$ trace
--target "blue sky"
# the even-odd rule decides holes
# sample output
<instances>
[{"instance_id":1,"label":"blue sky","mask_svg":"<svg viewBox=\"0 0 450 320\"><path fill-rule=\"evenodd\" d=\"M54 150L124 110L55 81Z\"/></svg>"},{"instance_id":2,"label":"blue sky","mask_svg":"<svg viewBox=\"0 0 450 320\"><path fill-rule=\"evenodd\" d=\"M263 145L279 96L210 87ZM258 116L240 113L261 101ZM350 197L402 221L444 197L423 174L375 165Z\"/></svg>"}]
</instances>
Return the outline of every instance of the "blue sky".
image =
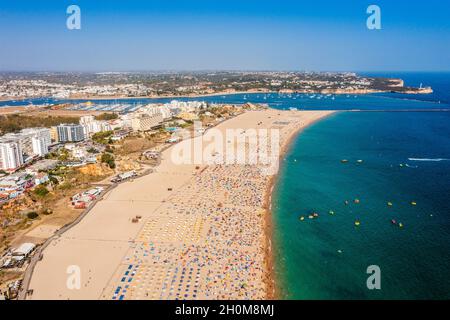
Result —
<instances>
[{"instance_id":1,"label":"blue sky","mask_svg":"<svg viewBox=\"0 0 450 320\"><path fill-rule=\"evenodd\" d=\"M434 0L421 1L391 0L337 0L333 1L319 0L310 1L262 0L194 0L120 0L38 0L0 0L0 70L57 71L121 71L144 70L203 70L207 69L250 70L382 71L450 71L450 1ZM382 30L367 30L366 25L366 9L371 4L379 4L382 14ZM82 30L71 30L66 29L66 9L72 3L81 7Z\"/></svg>"}]
</instances>

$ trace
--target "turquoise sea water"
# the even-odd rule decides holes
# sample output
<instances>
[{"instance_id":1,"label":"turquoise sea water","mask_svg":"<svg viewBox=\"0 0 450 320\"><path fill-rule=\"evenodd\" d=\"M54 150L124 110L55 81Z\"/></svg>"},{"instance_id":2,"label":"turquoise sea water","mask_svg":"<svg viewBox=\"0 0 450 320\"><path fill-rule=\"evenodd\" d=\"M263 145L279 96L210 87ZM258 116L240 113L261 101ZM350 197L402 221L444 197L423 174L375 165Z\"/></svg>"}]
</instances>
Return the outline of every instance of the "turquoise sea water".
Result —
<instances>
[{"instance_id":1,"label":"turquoise sea water","mask_svg":"<svg viewBox=\"0 0 450 320\"><path fill-rule=\"evenodd\" d=\"M277 275L284 298L299 299L361 299L450 298L450 280L447 275L450 266L450 161L410 161L409 158L435 159L442 158L450 159L449 113L340 113L320 122L307 129L293 145L285 160L280 173L273 198ZM369 291L366 286L366 270L369 265L377 265L381 268L382 291ZM312 212L320 213L319 219L310 220L306 217ZM404 224L403 229L391 223L391 218ZM361 222L360 228L353 225L357 219ZM350 163L342 164L341 159L348 159ZM301 215L306 216L305 222L298 219ZM360 204L354 204L354 199L360 199ZM329 214L330 209L336 212L334 216ZM388 207L387 202L392 202L394 206ZM417 206L410 205L412 201L417 202ZM360 164L356 162L360 159L365 161ZM399 167L406 163L410 167Z\"/></svg>"},{"instance_id":2,"label":"turquoise sea water","mask_svg":"<svg viewBox=\"0 0 450 320\"><path fill-rule=\"evenodd\" d=\"M341 112L315 124L307 129L293 143L284 160L275 188L273 198L274 240L276 268L276 274L282 297L288 299L450 299L450 293L450 199L450 112L429 113L417 112L398 113L394 112ZM381 290L368 290L366 284L367 277L366 270L369 265L378 265L381 270ZM438 91L449 93L448 78L441 87L437 82ZM318 219L310 220L307 216L313 212L319 213ZM355 221L360 221L360 227L355 227ZM348 159L349 163L342 163L341 159ZM304 221L299 220L299 216L306 216ZM399 228L400 221L405 227ZM328 214L331 209L335 215ZM441 100L446 98L442 93Z\"/></svg>"}]
</instances>

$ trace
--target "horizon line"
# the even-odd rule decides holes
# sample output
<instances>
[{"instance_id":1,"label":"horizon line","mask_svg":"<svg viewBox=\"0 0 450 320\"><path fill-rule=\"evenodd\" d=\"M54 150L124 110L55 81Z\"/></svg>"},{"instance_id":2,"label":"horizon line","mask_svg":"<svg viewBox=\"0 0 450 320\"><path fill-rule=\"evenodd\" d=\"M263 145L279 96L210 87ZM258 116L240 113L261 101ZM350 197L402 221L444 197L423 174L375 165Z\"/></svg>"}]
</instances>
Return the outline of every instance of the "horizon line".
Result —
<instances>
[{"instance_id":1,"label":"horizon line","mask_svg":"<svg viewBox=\"0 0 450 320\"><path fill-rule=\"evenodd\" d=\"M141 70L0 70L0 73L87 73L85 74L94 73L167 73L171 72L186 73L192 72L193 73L216 72L253 72L257 73L268 72L280 72L321 73L367 73L371 72L402 73L450 73L450 70L383 70L379 69L375 70L306 70L284 69L143 69Z\"/></svg>"}]
</instances>

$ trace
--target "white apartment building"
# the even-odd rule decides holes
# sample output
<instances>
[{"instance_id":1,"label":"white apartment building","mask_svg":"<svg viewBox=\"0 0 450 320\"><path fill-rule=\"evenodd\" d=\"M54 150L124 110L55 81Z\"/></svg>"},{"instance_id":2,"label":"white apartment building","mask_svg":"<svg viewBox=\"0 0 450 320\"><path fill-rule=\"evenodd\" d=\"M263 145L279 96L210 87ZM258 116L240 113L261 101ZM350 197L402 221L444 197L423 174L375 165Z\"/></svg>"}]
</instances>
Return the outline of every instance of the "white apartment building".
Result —
<instances>
[{"instance_id":1,"label":"white apartment building","mask_svg":"<svg viewBox=\"0 0 450 320\"><path fill-rule=\"evenodd\" d=\"M38 156L42 157L48 154L48 145L45 141L45 140L37 136L33 136L35 137L32 137L32 145L33 153Z\"/></svg>"},{"instance_id":2,"label":"white apartment building","mask_svg":"<svg viewBox=\"0 0 450 320\"><path fill-rule=\"evenodd\" d=\"M23 155L19 141L16 139L8 139L2 138L0 141L0 169L7 171L11 171L18 168L24 164Z\"/></svg>"},{"instance_id":3,"label":"white apartment building","mask_svg":"<svg viewBox=\"0 0 450 320\"><path fill-rule=\"evenodd\" d=\"M62 124L58 126L57 125L58 137L59 142L79 142L84 140L85 136L84 129L82 125L72 124Z\"/></svg>"},{"instance_id":4,"label":"white apartment building","mask_svg":"<svg viewBox=\"0 0 450 320\"><path fill-rule=\"evenodd\" d=\"M139 112L144 113L151 115L161 114L164 120L169 119L173 117L173 114L168 105L160 105L150 104L140 109Z\"/></svg>"},{"instance_id":5,"label":"white apartment building","mask_svg":"<svg viewBox=\"0 0 450 320\"><path fill-rule=\"evenodd\" d=\"M51 144L51 138L50 129L46 128L27 128L18 133L11 133L3 136L2 139L11 139L18 142L20 146L21 151L24 158L31 158L35 156L42 156L46 155Z\"/></svg>"},{"instance_id":6,"label":"white apartment building","mask_svg":"<svg viewBox=\"0 0 450 320\"><path fill-rule=\"evenodd\" d=\"M50 129L46 128L31 128L27 129L23 129L19 135L23 138L22 139L26 140L27 147L31 143L31 151L32 155L39 156L45 156L49 151L49 147L51 144L51 136Z\"/></svg>"},{"instance_id":7,"label":"white apartment building","mask_svg":"<svg viewBox=\"0 0 450 320\"><path fill-rule=\"evenodd\" d=\"M112 129L111 125L108 122L104 121L99 121L95 120L94 116L88 115L90 116L84 116L80 118L80 123L83 127L84 133L86 137L89 137L96 133L107 131L111 131Z\"/></svg>"},{"instance_id":8,"label":"white apartment building","mask_svg":"<svg viewBox=\"0 0 450 320\"><path fill-rule=\"evenodd\" d=\"M123 128L131 128L132 126L132 119L136 117L136 114L134 113L129 113L121 115L119 117Z\"/></svg>"},{"instance_id":9,"label":"white apartment building","mask_svg":"<svg viewBox=\"0 0 450 320\"><path fill-rule=\"evenodd\" d=\"M161 125L163 121L163 116L159 113L153 115L145 114L139 114L135 116L135 117L131 119L131 126L134 131L148 131Z\"/></svg>"},{"instance_id":10,"label":"white apartment building","mask_svg":"<svg viewBox=\"0 0 450 320\"><path fill-rule=\"evenodd\" d=\"M88 115L86 116L82 116L80 119L79 123L82 125L90 124L91 123L95 121L95 117L92 115Z\"/></svg>"}]
</instances>

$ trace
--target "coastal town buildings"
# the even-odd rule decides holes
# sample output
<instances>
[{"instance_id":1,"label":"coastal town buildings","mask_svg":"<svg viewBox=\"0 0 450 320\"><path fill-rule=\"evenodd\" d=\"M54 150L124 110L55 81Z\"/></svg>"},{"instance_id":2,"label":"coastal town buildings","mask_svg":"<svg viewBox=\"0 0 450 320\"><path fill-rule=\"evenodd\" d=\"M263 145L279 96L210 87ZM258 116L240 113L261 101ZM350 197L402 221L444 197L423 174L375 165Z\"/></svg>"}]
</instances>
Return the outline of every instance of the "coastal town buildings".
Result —
<instances>
[{"instance_id":1,"label":"coastal town buildings","mask_svg":"<svg viewBox=\"0 0 450 320\"><path fill-rule=\"evenodd\" d=\"M49 147L51 144L51 137L50 130L46 128L28 128L22 130L19 135L24 142L28 145L30 144L29 142L31 141L31 154L35 156L40 156L40 157L44 156L48 153ZM23 148L26 152L30 151L28 146L27 148Z\"/></svg>"},{"instance_id":2,"label":"coastal town buildings","mask_svg":"<svg viewBox=\"0 0 450 320\"><path fill-rule=\"evenodd\" d=\"M92 189L81 193L79 193L71 197L71 203L74 208L79 209L84 209L95 200L97 199L100 194L104 191L104 187L96 187Z\"/></svg>"},{"instance_id":3,"label":"coastal town buildings","mask_svg":"<svg viewBox=\"0 0 450 320\"><path fill-rule=\"evenodd\" d=\"M46 155L51 144L51 137L50 130L46 128L27 128L17 133L10 133L6 135L2 136L2 139L8 139L11 141L16 141L20 146L20 148L24 161L22 162L26 162L33 158L37 156L41 157Z\"/></svg>"},{"instance_id":4,"label":"coastal town buildings","mask_svg":"<svg viewBox=\"0 0 450 320\"><path fill-rule=\"evenodd\" d=\"M83 126L84 133L85 137L91 137L93 134L106 131L110 131L112 130L112 126L106 121L101 121L95 120L95 117L91 115L87 115L80 118L80 125Z\"/></svg>"},{"instance_id":5,"label":"coastal town buildings","mask_svg":"<svg viewBox=\"0 0 450 320\"><path fill-rule=\"evenodd\" d=\"M76 142L83 141L85 138L85 130L82 125L72 124L62 124L58 126L57 125L58 137L58 141L61 142Z\"/></svg>"},{"instance_id":6,"label":"coastal town buildings","mask_svg":"<svg viewBox=\"0 0 450 320\"><path fill-rule=\"evenodd\" d=\"M0 204L19 197L25 192L37 186L49 182L49 177L47 173L41 172L34 170L27 170L14 173L0 179Z\"/></svg>"},{"instance_id":7,"label":"coastal town buildings","mask_svg":"<svg viewBox=\"0 0 450 320\"><path fill-rule=\"evenodd\" d=\"M58 131L56 126L54 126L49 129L50 133L51 141L54 142L58 142Z\"/></svg>"},{"instance_id":8,"label":"coastal town buildings","mask_svg":"<svg viewBox=\"0 0 450 320\"><path fill-rule=\"evenodd\" d=\"M7 74L4 78L0 78L0 98L6 99L41 98L53 98L57 99L80 98L88 99L93 98L161 97L206 95L207 94L230 94L242 92L254 93L261 92L282 92L327 93L388 92L393 91L403 93L431 93L433 88L427 87L413 88L405 86L402 80L398 79L364 77L350 72L232 72L220 71L181 75L175 79L172 72L148 73L144 72L83 74L79 73L69 74L47 73L45 79L36 79L36 74Z\"/></svg>"},{"instance_id":9,"label":"coastal town buildings","mask_svg":"<svg viewBox=\"0 0 450 320\"><path fill-rule=\"evenodd\" d=\"M22 150L19 142L17 138L0 138L0 169L7 171L13 171L22 166L24 162Z\"/></svg>"},{"instance_id":10,"label":"coastal town buildings","mask_svg":"<svg viewBox=\"0 0 450 320\"><path fill-rule=\"evenodd\" d=\"M139 109L139 112L148 114L150 115L154 115L161 114L164 120L172 118L173 114L173 113L168 105L161 105L149 104Z\"/></svg>"},{"instance_id":11,"label":"coastal town buildings","mask_svg":"<svg viewBox=\"0 0 450 320\"><path fill-rule=\"evenodd\" d=\"M131 126L134 131L148 131L158 127L162 124L163 120L163 116L159 113L158 113L151 115L146 113L142 113L137 115L131 119Z\"/></svg>"}]
</instances>

